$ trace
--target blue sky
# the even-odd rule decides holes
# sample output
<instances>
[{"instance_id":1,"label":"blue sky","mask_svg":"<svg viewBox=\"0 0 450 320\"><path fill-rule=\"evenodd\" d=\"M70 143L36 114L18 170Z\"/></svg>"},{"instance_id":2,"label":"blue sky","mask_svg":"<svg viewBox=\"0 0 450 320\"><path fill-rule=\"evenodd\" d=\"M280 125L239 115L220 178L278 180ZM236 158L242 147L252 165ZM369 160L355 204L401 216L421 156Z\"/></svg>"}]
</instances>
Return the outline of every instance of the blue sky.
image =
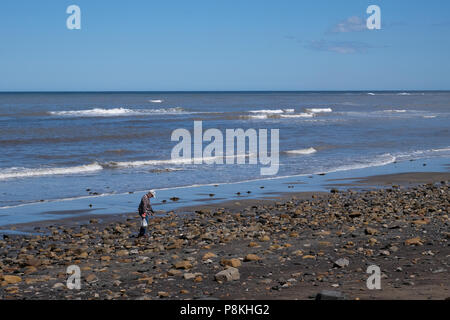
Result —
<instances>
[{"instance_id":1,"label":"blue sky","mask_svg":"<svg viewBox=\"0 0 450 320\"><path fill-rule=\"evenodd\" d=\"M65 0L1 0L0 8L0 91L20 91L173 90L417 90L450 89L450 0L413 1L399 0L302 1L298 0L213 0L171 1L133 0L127 1ZM366 9L371 3L381 7L382 30L369 31L363 27L368 16ZM81 30L67 30L66 25L66 8L74 3L81 8Z\"/></svg>"}]
</instances>

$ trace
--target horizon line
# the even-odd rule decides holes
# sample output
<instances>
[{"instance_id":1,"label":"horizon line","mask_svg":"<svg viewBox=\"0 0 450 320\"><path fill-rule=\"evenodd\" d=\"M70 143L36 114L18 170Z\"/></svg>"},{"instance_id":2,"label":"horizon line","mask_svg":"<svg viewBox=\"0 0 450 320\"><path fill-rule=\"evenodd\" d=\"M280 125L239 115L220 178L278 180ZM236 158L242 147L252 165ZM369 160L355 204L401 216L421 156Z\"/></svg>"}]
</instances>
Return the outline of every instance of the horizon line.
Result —
<instances>
[{"instance_id":1,"label":"horizon line","mask_svg":"<svg viewBox=\"0 0 450 320\"><path fill-rule=\"evenodd\" d=\"M427 89L423 90L417 89L411 90L403 89L369 90L371 89L361 90L354 90L350 89L348 90L154 90L156 91L148 90L85 90L87 91L79 90L58 90L54 91L48 90L41 90L43 91L34 90L0 91L0 94L35 93L296 93L323 92L327 93L328 92L448 92L450 89Z\"/></svg>"}]
</instances>

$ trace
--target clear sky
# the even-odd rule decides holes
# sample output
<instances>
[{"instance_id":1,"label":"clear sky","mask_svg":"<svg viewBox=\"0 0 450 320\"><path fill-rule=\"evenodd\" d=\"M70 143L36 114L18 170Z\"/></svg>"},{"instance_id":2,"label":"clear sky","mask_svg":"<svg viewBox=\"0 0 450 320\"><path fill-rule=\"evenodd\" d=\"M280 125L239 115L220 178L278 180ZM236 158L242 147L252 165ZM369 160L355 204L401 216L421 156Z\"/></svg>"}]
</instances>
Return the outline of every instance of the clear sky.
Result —
<instances>
[{"instance_id":1,"label":"clear sky","mask_svg":"<svg viewBox=\"0 0 450 320\"><path fill-rule=\"evenodd\" d=\"M147 91L169 90L416 90L450 89L450 1L446 0L372 0L312 1L290 0L134 0L125 1L77 0L1 0L0 8L0 91L52 91L143 90ZM367 16L366 8L373 3L381 8L381 30L368 30L364 27ZM81 30L68 30L66 26L67 6L77 4L81 9Z\"/></svg>"}]
</instances>

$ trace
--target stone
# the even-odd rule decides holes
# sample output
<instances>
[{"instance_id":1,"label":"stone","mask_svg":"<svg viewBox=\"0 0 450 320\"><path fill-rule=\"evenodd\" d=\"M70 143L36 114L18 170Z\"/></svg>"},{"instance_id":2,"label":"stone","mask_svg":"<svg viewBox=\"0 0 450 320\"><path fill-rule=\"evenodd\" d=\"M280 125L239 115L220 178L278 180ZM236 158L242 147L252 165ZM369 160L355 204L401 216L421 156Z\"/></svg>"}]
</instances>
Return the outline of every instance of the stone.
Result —
<instances>
[{"instance_id":1,"label":"stone","mask_svg":"<svg viewBox=\"0 0 450 320\"><path fill-rule=\"evenodd\" d=\"M340 258L334 262L334 266L336 267L343 268L349 266L349 260L345 258Z\"/></svg>"},{"instance_id":2,"label":"stone","mask_svg":"<svg viewBox=\"0 0 450 320\"><path fill-rule=\"evenodd\" d=\"M204 254L202 258L202 260L206 260L217 257L217 255L211 252L208 252Z\"/></svg>"},{"instance_id":3,"label":"stone","mask_svg":"<svg viewBox=\"0 0 450 320\"><path fill-rule=\"evenodd\" d=\"M128 256L129 254L130 253L126 250L119 250L116 254L121 257L124 256Z\"/></svg>"},{"instance_id":4,"label":"stone","mask_svg":"<svg viewBox=\"0 0 450 320\"><path fill-rule=\"evenodd\" d=\"M3 277L3 281L4 281L8 284L13 284L20 283L22 280L22 278L18 276L8 275L4 275Z\"/></svg>"},{"instance_id":5,"label":"stone","mask_svg":"<svg viewBox=\"0 0 450 320\"><path fill-rule=\"evenodd\" d=\"M52 288L55 289L60 290L65 288L65 285L62 283L55 283Z\"/></svg>"},{"instance_id":6,"label":"stone","mask_svg":"<svg viewBox=\"0 0 450 320\"><path fill-rule=\"evenodd\" d=\"M186 280L190 280L195 278L195 274L191 273L185 273L183 276L184 279Z\"/></svg>"},{"instance_id":7,"label":"stone","mask_svg":"<svg viewBox=\"0 0 450 320\"><path fill-rule=\"evenodd\" d=\"M301 250L295 250L297 251L293 251L292 254L296 256L302 256L303 255L303 251Z\"/></svg>"},{"instance_id":8,"label":"stone","mask_svg":"<svg viewBox=\"0 0 450 320\"><path fill-rule=\"evenodd\" d=\"M357 211L354 211L350 213L349 216L349 217L354 218L359 217L361 216L361 212Z\"/></svg>"},{"instance_id":9,"label":"stone","mask_svg":"<svg viewBox=\"0 0 450 320\"><path fill-rule=\"evenodd\" d=\"M423 245L422 240L420 237L415 237L417 238L412 238L405 241L405 245Z\"/></svg>"},{"instance_id":10,"label":"stone","mask_svg":"<svg viewBox=\"0 0 450 320\"><path fill-rule=\"evenodd\" d=\"M244 261L248 262L249 261L258 261L262 259L258 256L254 254L249 254L245 256Z\"/></svg>"},{"instance_id":11,"label":"stone","mask_svg":"<svg viewBox=\"0 0 450 320\"><path fill-rule=\"evenodd\" d=\"M167 274L170 276L176 276L181 274L181 271L176 269L172 269L168 270Z\"/></svg>"},{"instance_id":12,"label":"stone","mask_svg":"<svg viewBox=\"0 0 450 320\"><path fill-rule=\"evenodd\" d=\"M215 279L216 281L225 282L233 281L241 279L240 278L240 274L238 269L233 267L231 267L227 269L219 272L215 275Z\"/></svg>"},{"instance_id":13,"label":"stone","mask_svg":"<svg viewBox=\"0 0 450 320\"><path fill-rule=\"evenodd\" d=\"M24 274L29 274L37 272L37 268L33 266L27 266L24 271Z\"/></svg>"},{"instance_id":14,"label":"stone","mask_svg":"<svg viewBox=\"0 0 450 320\"><path fill-rule=\"evenodd\" d=\"M378 230L370 227L368 227L365 229L365 233L368 235L374 235L378 233Z\"/></svg>"},{"instance_id":15,"label":"stone","mask_svg":"<svg viewBox=\"0 0 450 320\"><path fill-rule=\"evenodd\" d=\"M98 281L97 277L93 274L89 274L91 275L87 276L86 280L87 282L92 283Z\"/></svg>"},{"instance_id":16,"label":"stone","mask_svg":"<svg viewBox=\"0 0 450 320\"><path fill-rule=\"evenodd\" d=\"M239 259L233 258L231 259L223 259L221 262L222 265L227 266L235 267L236 268L241 266L241 261Z\"/></svg>"},{"instance_id":17,"label":"stone","mask_svg":"<svg viewBox=\"0 0 450 320\"><path fill-rule=\"evenodd\" d=\"M324 290L317 294L315 300L345 300L345 295L343 295L340 291L336 291Z\"/></svg>"},{"instance_id":18,"label":"stone","mask_svg":"<svg viewBox=\"0 0 450 320\"><path fill-rule=\"evenodd\" d=\"M183 261L179 261L174 264L174 267L177 269L188 269L192 268L192 265L190 261L185 260Z\"/></svg>"},{"instance_id":19,"label":"stone","mask_svg":"<svg viewBox=\"0 0 450 320\"><path fill-rule=\"evenodd\" d=\"M141 282L145 282L150 285L151 284L153 283L153 277L142 277L144 278L139 278L138 281Z\"/></svg>"}]
</instances>

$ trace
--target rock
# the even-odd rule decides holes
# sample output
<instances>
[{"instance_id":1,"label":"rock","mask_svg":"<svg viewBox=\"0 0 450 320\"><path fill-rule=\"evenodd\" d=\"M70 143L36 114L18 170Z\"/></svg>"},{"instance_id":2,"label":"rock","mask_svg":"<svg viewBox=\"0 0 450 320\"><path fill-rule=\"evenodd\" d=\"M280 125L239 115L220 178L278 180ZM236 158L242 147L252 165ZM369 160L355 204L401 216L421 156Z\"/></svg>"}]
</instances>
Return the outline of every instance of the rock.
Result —
<instances>
[{"instance_id":1,"label":"rock","mask_svg":"<svg viewBox=\"0 0 450 320\"><path fill-rule=\"evenodd\" d=\"M40 266L42 262L40 261L42 260L34 258L30 258L25 261L25 265L28 266L36 267Z\"/></svg>"},{"instance_id":2,"label":"rock","mask_svg":"<svg viewBox=\"0 0 450 320\"><path fill-rule=\"evenodd\" d=\"M3 277L3 281L4 281L8 284L13 284L20 283L22 280L22 278L18 276L8 275L4 275Z\"/></svg>"},{"instance_id":3,"label":"rock","mask_svg":"<svg viewBox=\"0 0 450 320\"><path fill-rule=\"evenodd\" d=\"M195 282L199 282L202 281L202 277L201 279L202 274L200 273L185 273L183 276L184 279L186 280L190 280L194 279ZM197 279L199 280L196 280Z\"/></svg>"},{"instance_id":4,"label":"rock","mask_svg":"<svg viewBox=\"0 0 450 320\"><path fill-rule=\"evenodd\" d=\"M417 238L412 238L405 241L405 245L423 245L422 240L420 237L415 237Z\"/></svg>"},{"instance_id":5,"label":"rock","mask_svg":"<svg viewBox=\"0 0 450 320\"><path fill-rule=\"evenodd\" d=\"M151 284L153 283L153 277L142 277L144 278L139 278L138 281L141 282L145 282L150 285Z\"/></svg>"},{"instance_id":6,"label":"rock","mask_svg":"<svg viewBox=\"0 0 450 320\"><path fill-rule=\"evenodd\" d=\"M29 274L37 272L37 268L33 266L27 266L24 271L24 274Z\"/></svg>"},{"instance_id":7,"label":"rock","mask_svg":"<svg viewBox=\"0 0 450 320\"><path fill-rule=\"evenodd\" d=\"M419 219L421 220L416 220L412 222L414 224L418 226L426 225L429 224L430 220L428 219Z\"/></svg>"},{"instance_id":8,"label":"rock","mask_svg":"<svg viewBox=\"0 0 450 320\"><path fill-rule=\"evenodd\" d=\"M334 262L334 266L336 267L343 268L349 266L349 260L345 258L341 258L339 259Z\"/></svg>"},{"instance_id":9,"label":"rock","mask_svg":"<svg viewBox=\"0 0 450 320\"><path fill-rule=\"evenodd\" d=\"M211 252L207 252L209 253L205 253L202 258L202 260L208 260L208 259L217 257L217 255Z\"/></svg>"},{"instance_id":10,"label":"rock","mask_svg":"<svg viewBox=\"0 0 450 320\"><path fill-rule=\"evenodd\" d=\"M93 274L89 274L91 275L87 276L86 281L90 283L97 282L98 280L98 278Z\"/></svg>"},{"instance_id":11,"label":"rock","mask_svg":"<svg viewBox=\"0 0 450 320\"><path fill-rule=\"evenodd\" d=\"M109 256L103 256L99 259L102 261L103 261L107 262L111 260L111 257Z\"/></svg>"},{"instance_id":12,"label":"rock","mask_svg":"<svg viewBox=\"0 0 450 320\"><path fill-rule=\"evenodd\" d=\"M181 271L176 269L172 269L168 270L167 274L170 276L176 276L181 274Z\"/></svg>"},{"instance_id":13,"label":"rock","mask_svg":"<svg viewBox=\"0 0 450 320\"><path fill-rule=\"evenodd\" d=\"M374 235L378 233L378 230L373 228L368 227L365 229L365 233L368 235Z\"/></svg>"},{"instance_id":14,"label":"rock","mask_svg":"<svg viewBox=\"0 0 450 320\"><path fill-rule=\"evenodd\" d=\"M55 289L60 290L65 288L65 285L62 283L55 283L52 288Z\"/></svg>"},{"instance_id":15,"label":"rock","mask_svg":"<svg viewBox=\"0 0 450 320\"><path fill-rule=\"evenodd\" d=\"M345 295L343 295L340 291L336 291L324 290L317 294L315 300L345 300Z\"/></svg>"},{"instance_id":16,"label":"rock","mask_svg":"<svg viewBox=\"0 0 450 320\"><path fill-rule=\"evenodd\" d=\"M169 293L164 291L159 291L158 294L159 297L169 297Z\"/></svg>"},{"instance_id":17,"label":"rock","mask_svg":"<svg viewBox=\"0 0 450 320\"><path fill-rule=\"evenodd\" d=\"M130 255L128 254L130 253L126 250L120 250L116 252L116 255L121 257L126 256Z\"/></svg>"},{"instance_id":18,"label":"rock","mask_svg":"<svg viewBox=\"0 0 450 320\"><path fill-rule=\"evenodd\" d=\"M235 267L236 268L241 266L241 261L239 259L233 258L231 259L223 259L221 262L222 265L227 266Z\"/></svg>"},{"instance_id":19,"label":"rock","mask_svg":"<svg viewBox=\"0 0 450 320\"><path fill-rule=\"evenodd\" d=\"M87 252L83 252L77 256L77 258L82 259L86 259L88 258L88 254Z\"/></svg>"},{"instance_id":20,"label":"rock","mask_svg":"<svg viewBox=\"0 0 450 320\"><path fill-rule=\"evenodd\" d=\"M245 262L254 261L258 261L262 259L258 256L254 254L249 254L245 256L244 260Z\"/></svg>"},{"instance_id":21,"label":"rock","mask_svg":"<svg viewBox=\"0 0 450 320\"><path fill-rule=\"evenodd\" d=\"M359 217L361 216L361 212L357 211L354 211L350 213L349 216L349 217L354 218Z\"/></svg>"},{"instance_id":22,"label":"rock","mask_svg":"<svg viewBox=\"0 0 450 320\"><path fill-rule=\"evenodd\" d=\"M227 269L222 271L221 271L215 275L215 280L217 281L226 282L230 281L239 280L240 278L239 270L237 268L231 267Z\"/></svg>"},{"instance_id":23,"label":"rock","mask_svg":"<svg viewBox=\"0 0 450 320\"><path fill-rule=\"evenodd\" d=\"M184 260L186 261L179 261L174 264L174 267L177 269L188 269L192 268L192 265L190 261Z\"/></svg>"}]
</instances>

